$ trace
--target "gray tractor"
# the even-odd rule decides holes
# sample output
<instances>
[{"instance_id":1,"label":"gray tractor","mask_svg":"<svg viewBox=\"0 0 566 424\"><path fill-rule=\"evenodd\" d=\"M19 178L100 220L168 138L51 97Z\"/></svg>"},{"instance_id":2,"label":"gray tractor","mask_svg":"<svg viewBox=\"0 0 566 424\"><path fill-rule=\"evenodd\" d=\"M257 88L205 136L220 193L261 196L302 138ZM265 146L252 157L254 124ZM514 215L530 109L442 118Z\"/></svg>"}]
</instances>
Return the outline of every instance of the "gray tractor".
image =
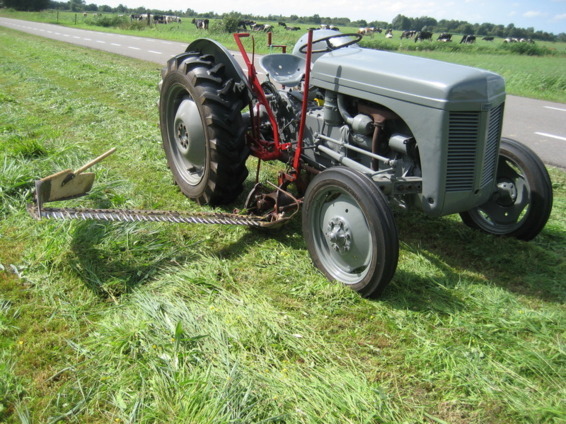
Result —
<instances>
[{"instance_id":1,"label":"gray tractor","mask_svg":"<svg viewBox=\"0 0 566 424\"><path fill-rule=\"evenodd\" d=\"M517 141L501 137L506 88L502 77L492 72L422 58L358 47L359 35L319 29L303 35L290 54L274 53L260 59L268 78L261 81L242 41L249 34L234 34L247 68L243 70L229 50L211 39L197 39L184 52L169 60L161 75L159 108L163 145L174 180L184 194L202 204L218 205L233 202L242 192L248 173L246 161L250 154L261 161L277 160L287 164L272 192L258 183L246 199L246 210L276 221L288 216L301 204L304 239L314 264L331 280L336 280L367 296L378 296L396 272L399 244L392 207L419 208L427 215L436 217L458 213L466 225L491 234L529 240L538 235L548 220L552 206L552 186L547 170L535 153Z\"/></svg>"}]
</instances>

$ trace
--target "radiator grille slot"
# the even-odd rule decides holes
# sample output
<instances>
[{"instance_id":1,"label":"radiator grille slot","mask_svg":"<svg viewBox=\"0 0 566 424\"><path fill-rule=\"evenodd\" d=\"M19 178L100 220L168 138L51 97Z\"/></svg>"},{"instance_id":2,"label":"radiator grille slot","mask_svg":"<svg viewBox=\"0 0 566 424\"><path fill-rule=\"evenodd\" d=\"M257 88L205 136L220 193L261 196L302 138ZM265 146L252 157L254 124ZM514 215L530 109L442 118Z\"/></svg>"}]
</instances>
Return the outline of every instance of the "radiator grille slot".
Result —
<instances>
[{"instance_id":1,"label":"radiator grille slot","mask_svg":"<svg viewBox=\"0 0 566 424\"><path fill-rule=\"evenodd\" d=\"M498 157L500 136L503 117L503 103L501 105L491 110L489 114L488 132L484 160L484 166L482 174L481 185L482 188L493 181L495 173Z\"/></svg>"},{"instance_id":2,"label":"radiator grille slot","mask_svg":"<svg viewBox=\"0 0 566 424\"><path fill-rule=\"evenodd\" d=\"M478 133L480 126L480 112L452 112L450 116L449 127L446 191L469 191L473 189L476 163L478 138Z\"/></svg>"}]
</instances>

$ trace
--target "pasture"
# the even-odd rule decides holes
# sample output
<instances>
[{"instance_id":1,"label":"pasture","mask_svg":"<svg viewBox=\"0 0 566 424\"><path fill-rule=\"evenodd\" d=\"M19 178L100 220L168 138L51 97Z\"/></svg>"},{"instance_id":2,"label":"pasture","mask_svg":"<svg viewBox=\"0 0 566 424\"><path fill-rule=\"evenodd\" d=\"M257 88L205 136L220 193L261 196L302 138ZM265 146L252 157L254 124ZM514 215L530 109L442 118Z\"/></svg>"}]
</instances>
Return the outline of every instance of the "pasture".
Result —
<instances>
[{"instance_id":1,"label":"pasture","mask_svg":"<svg viewBox=\"0 0 566 424\"><path fill-rule=\"evenodd\" d=\"M423 56L444 61L479 67L499 73L505 77L509 94L530 97L562 103L566 103L566 42L537 42L533 45L505 44L501 38L490 41L483 41L480 36L474 44L460 44L462 35L454 34L452 43L437 42L438 33L433 34L432 40L415 43L413 39L400 39L402 31L393 31L393 39L386 39L384 33L364 37L361 46ZM221 21L212 19L208 30L199 30L191 22L192 18L183 18L181 23L148 25L144 22L131 21L127 15L120 18L116 15L106 14L99 16L49 10L41 12L17 12L0 10L0 15L15 18L32 20L100 31L114 32L190 43L189 42L200 37L207 37L215 39L232 50L238 50L232 35L218 30ZM275 22L261 21L273 25L273 44L286 45L290 52L298 39L307 29L309 25L299 23L300 31L288 31ZM272 51L267 44L267 35L262 32L254 33L256 40L255 47L257 53L264 54ZM358 27L341 27L342 32L358 32ZM102 26L102 22L114 22L118 25Z\"/></svg>"},{"instance_id":2,"label":"pasture","mask_svg":"<svg viewBox=\"0 0 566 424\"><path fill-rule=\"evenodd\" d=\"M262 233L239 227L87 222L35 221L26 213L33 180L67 168L76 168L113 146L119 151L95 168L98 179L91 195L75 202L92 207L210 210L187 201L174 186L161 149L156 103L159 66L47 40L0 27L0 155L0 243L0 422L237 423L560 423L566 418L564 379L566 212L566 173L551 169L555 199L553 213L543 233L530 243L483 235L464 226L457 217L427 218L416 212L396 212L401 241L400 264L394 280L379 300L367 300L340 286L326 281L310 264L298 218L276 233ZM264 165L261 178L273 177L281 164Z\"/></svg>"}]
</instances>

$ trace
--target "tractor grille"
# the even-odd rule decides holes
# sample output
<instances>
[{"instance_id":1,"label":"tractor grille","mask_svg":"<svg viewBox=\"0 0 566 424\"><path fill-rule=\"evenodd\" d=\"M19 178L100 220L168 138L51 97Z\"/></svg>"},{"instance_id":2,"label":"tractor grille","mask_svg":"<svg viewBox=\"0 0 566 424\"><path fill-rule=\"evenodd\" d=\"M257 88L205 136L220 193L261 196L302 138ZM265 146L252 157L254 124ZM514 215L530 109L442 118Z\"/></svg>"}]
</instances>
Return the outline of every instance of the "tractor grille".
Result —
<instances>
[{"instance_id":1,"label":"tractor grille","mask_svg":"<svg viewBox=\"0 0 566 424\"><path fill-rule=\"evenodd\" d=\"M481 182L481 187L484 187L493 181L495 174L498 157L500 136L501 132L503 117L503 103L501 105L491 110L489 114L488 133L485 149L484 165Z\"/></svg>"},{"instance_id":2,"label":"tractor grille","mask_svg":"<svg viewBox=\"0 0 566 424\"><path fill-rule=\"evenodd\" d=\"M446 190L450 192L459 191L473 191L477 171L481 175L480 188L492 182L495 174L502 121L503 104L489 111L488 119L486 145L480 145L481 112L451 112L449 123L449 133ZM483 169L476 171L478 147L482 149L484 153L483 162Z\"/></svg>"},{"instance_id":3,"label":"tractor grille","mask_svg":"<svg viewBox=\"0 0 566 424\"><path fill-rule=\"evenodd\" d=\"M447 172L446 191L469 191L473 189L475 169L477 143L480 120L480 112L452 112L450 116L449 127L449 139L447 163Z\"/></svg>"}]
</instances>

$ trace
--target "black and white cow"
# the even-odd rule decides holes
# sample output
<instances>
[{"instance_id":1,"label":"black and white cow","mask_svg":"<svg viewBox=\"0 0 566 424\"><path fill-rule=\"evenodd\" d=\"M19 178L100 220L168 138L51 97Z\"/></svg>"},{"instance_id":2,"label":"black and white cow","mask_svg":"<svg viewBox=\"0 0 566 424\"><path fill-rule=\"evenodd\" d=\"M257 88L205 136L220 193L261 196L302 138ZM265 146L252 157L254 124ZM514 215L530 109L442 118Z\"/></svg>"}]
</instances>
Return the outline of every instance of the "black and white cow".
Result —
<instances>
[{"instance_id":1,"label":"black and white cow","mask_svg":"<svg viewBox=\"0 0 566 424\"><path fill-rule=\"evenodd\" d=\"M208 30L209 24L209 19L198 19L194 18L192 21L193 25L194 23L196 27L198 29L203 29Z\"/></svg>"},{"instance_id":2,"label":"black and white cow","mask_svg":"<svg viewBox=\"0 0 566 424\"><path fill-rule=\"evenodd\" d=\"M416 34L415 38L415 42L420 41L428 40L432 40L432 37L433 33L428 31L420 31Z\"/></svg>"},{"instance_id":3,"label":"black and white cow","mask_svg":"<svg viewBox=\"0 0 566 424\"><path fill-rule=\"evenodd\" d=\"M442 33L438 36L437 41L446 42L450 42L452 41L451 36L452 38L452 34L446 33Z\"/></svg>"},{"instance_id":4,"label":"black and white cow","mask_svg":"<svg viewBox=\"0 0 566 424\"><path fill-rule=\"evenodd\" d=\"M464 35L461 41L460 40L460 44L464 43L465 44L471 44L475 43L476 39L477 38L473 35Z\"/></svg>"}]
</instances>

